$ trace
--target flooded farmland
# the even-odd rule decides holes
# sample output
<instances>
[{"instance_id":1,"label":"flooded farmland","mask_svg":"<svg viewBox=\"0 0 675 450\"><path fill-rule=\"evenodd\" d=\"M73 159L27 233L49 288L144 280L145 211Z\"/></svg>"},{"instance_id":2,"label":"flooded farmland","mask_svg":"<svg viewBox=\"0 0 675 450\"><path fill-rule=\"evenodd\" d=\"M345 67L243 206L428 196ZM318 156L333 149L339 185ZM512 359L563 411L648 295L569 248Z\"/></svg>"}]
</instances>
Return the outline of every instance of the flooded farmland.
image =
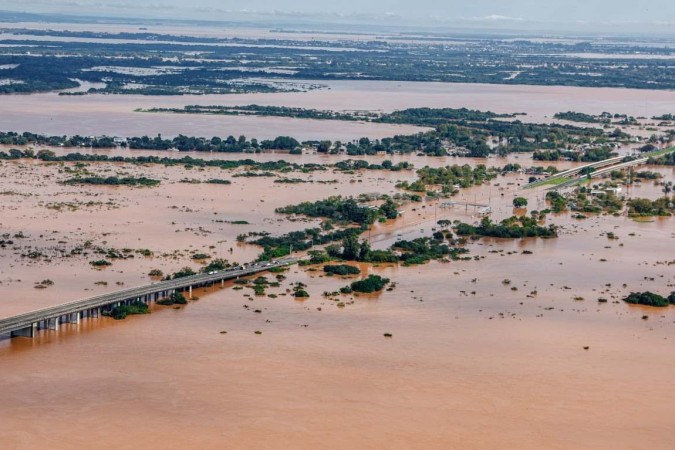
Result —
<instances>
[{"instance_id":1,"label":"flooded farmland","mask_svg":"<svg viewBox=\"0 0 675 450\"><path fill-rule=\"evenodd\" d=\"M149 312L119 320L101 316L38 331L34 339L0 336L0 447L14 449L50 448L359 449L538 448L666 449L674 446L675 306L657 308L624 303L630 292L675 292L675 218L668 216L629 217L627 208L597 212L556 209L547 184L529 189L534 167L563 171L589 162L533 160L532 151L482 158L425 155L421 152L351 156L310 150L233 153L0 145L0 152L24 151L21 157L0 159L0 319L127 288L155 283L186 267L198 271L219 258L236 265L256 260L264 249L251 241L318 227L323 233L346 225L337 220L279 213L278 208L340 196L369 198L362 204L376 208L385 195L398 201L395 219L379 218L358 236L376 251L419 238L453 236L466 253L460 258L438 258L422 264L345 262L361 272L353 276L327 276L321 264L292 266L282 273L270 271L196 290L184 305L151 305ZM133 136L245 136L262 140L284 135L306 140L380 139L430 130L420 126L329 120L136 112L140 108L181 108L187 105L269 105L336 111L390 112L407 108L465 108L519 114L522 122L551 123L556 112L617 113L645 117L620 129L633 135L611 149L628 158L649 141L665 150L666 136L672 124L656 126L654 116L674 113L675 91L661 90L380 81L292 80L322 87L304 92L179 96L30 94L0 96L0 131L27 131L52 135ZM653 163L591 182L585 196L603 195L613 182L621 199L663 199L675 180L675 167ZM542 226L557 226L557 237L521 239L454 235L460 222L478 226L487 210L492 221L531 216ZM486 166L495 177L479 183L412 189L423 167L440 168L453 165ZM269 169L244 164L233 168L186 162L40 160L32 155L42 150L52 152L55 160L76 152L88 156L193 158L205 161L271 163L282 160L298 166ZM335 38L331 33L202 28L191 32L199 36L298 39L302 41ZM367 294L344 288L375 274L391 280L386 289ZM136 32L135 26L69 24L65 29ZM151 180L144 185L86 184L82 178ZM336 163L357 159L375 167L338 170ZM44 23L15 23L6 27L45 29ZM181 33L184 29L152 25L148 31ZM344 33L341 38L363 42L373 35ZM384 161L402 165L400 170L387 170ZM514 208L516 198L526 199L526 207ZM309 252L295 249L293 256L307 258ZM300 286L309 297L295 297Z\"/></svg>"},{"instance_id":2,"label":"flooded farmland","mask_svg":"<svg viewBox=\"0 0 675 450\"><path fill-rule=\"evenodd\" d=\"M363 267L396 281L396 289L376 296L352 297L343 308L321 294L349 281L294 267L272 297L250 297L230 283L195 293L201 298L180 310L155 306L151 314L117 322L106 317L42 332L36 340L0 340L0 357L6 370L0 436L9 446L30 447L42 441L59 448L62 438L77 446L95 440L110 448L145 445L218 447L224 439L233 447L286 448L303 435L301 447L367 447L483 448L504 445L571 448L591 442L600 449L622 444L663 447L674 438L668 418L671 372L674 310L651 311L617 301L626 292L672 285L672 218L640 223L625 217L598 216L579 222L564 214L550 218L564 230L558 239L516 242L486 239L468 245L472 255L485 259L412 267ZM96 271L82 256L35 262L4 248L0 262L3 316L152 281L146 275L154 267L169 272L191 264L189 255L198 250L235 261L253 260L260 249L236 242L237 234L262 229L278 234L306 227L273 212L276 207L295 202L368 192L394 193L396 182L415 179L415 171L344 174L328 171L299 176L315 181L309 189L274 183L272 178L232 178L236 171L102 163L90 164L86 169L98 173L121 173L161 178L159 188L60 186L70 163L2 162L2 229L12 234L23 233L22 244L46 252L88 241L107 247L150 248L155 256L115 261L112 267ZM428 235L439 218L473 220L471 208L443 208L432 201L409 207L397 221L376 225L368 236L376 248L386 248L398 239ZM461 192L456 201L490 202L496 219L512 215L511 199L526 181L523 175L509 175ZM291 282L307 283L311 298L299 302L286 293ZM232 185L184 184L181 179L231 178ZM544 207L543 192L527 191L532 209ZM27 416L37 414L49 427L25 428ZM159 437L135 426L151 415ZM646 182L635 195L657 197L660 191ZM467 158L438 158L435 164L479 163ZM618 233L621 245L607 245L607 231ZM34 289L34 283L47 278L55 284L44 290ZM225 225L218 220L246 220L250 225ZM418 168L431 158L407 157ZM326 156L306 155L308 161L324 160ZM672 178L673 169L655 169ZM602 415L603 425L588 423Z\"/></svg>"}]
</instances>

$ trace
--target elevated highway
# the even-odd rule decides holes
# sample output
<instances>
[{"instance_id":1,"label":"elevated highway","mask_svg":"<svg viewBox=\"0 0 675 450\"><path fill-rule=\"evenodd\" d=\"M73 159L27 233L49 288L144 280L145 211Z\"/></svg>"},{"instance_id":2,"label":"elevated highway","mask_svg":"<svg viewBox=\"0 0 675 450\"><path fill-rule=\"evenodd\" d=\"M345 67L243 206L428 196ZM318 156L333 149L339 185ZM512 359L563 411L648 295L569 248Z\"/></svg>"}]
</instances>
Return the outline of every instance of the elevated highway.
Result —
<instances>
[{"instance_id":1,"label":"elevated highway","mask_svg":"<svg viewBox=\"0 0 675 450\"><path fill-rule=\"evenodd\" d=\"M265 263L258 263L233 269L224 270L164 281L122 290L62 304L0 319L0 335L33 337L38 329L57 329L63 323L79 323L82 319L90 317L97 317L114 307L138 301L148 304L167 297L178 291L188 291L191 297L193 288L207 286L266 271L272 268L290 266L298 261L294 258L287 258Z\"/></svg>"},{"instance_id":2,"label":"elevated highway","mask_svg":"<svg viewBox=\"0 0 675 450\"><path fill-rule=\"evenodd\" d=\"M646 164L650 158L662 156L670 153L675 152L675 147L665 149L640 155L633 155L633 159L626 161L626 157L616 157L593 163L580 166L560 172L541 180L528 184L523 187L525 189L551 185L546 190L557 190L566 188L577 184L586 179L584 175L580 175L584 169L595 169L587 175L592 179L600 177L615 170L622 170L631 167Z\"/></svg>"}]
</instances>

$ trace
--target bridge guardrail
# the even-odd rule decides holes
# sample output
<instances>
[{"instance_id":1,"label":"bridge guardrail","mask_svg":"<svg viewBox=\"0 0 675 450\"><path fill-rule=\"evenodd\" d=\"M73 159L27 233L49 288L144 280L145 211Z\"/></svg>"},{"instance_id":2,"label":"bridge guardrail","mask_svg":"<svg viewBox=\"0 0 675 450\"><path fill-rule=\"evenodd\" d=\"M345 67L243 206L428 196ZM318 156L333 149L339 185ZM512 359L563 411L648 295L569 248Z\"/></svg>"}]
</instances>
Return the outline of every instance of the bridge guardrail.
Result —
<instances>
[{"instance_id":1,"label":"bridge guardrail","mask_svg":"<svg viewBox=\"0 0 675 450\"><path fill-rule=\"evenodd\" d=\"M237 270L225 270L212 274L201 274L144 285L73 301L0 319L0 335L14 330L30 326L37 321L54 318L88 309L103 307L119 301L123 301L134 297L138 297L172 289L182 289L194 285L232 279L242 276L246 276L265 271L271 268L292 265L298 259L291 258Z\"/></svg>"}]
</instances>

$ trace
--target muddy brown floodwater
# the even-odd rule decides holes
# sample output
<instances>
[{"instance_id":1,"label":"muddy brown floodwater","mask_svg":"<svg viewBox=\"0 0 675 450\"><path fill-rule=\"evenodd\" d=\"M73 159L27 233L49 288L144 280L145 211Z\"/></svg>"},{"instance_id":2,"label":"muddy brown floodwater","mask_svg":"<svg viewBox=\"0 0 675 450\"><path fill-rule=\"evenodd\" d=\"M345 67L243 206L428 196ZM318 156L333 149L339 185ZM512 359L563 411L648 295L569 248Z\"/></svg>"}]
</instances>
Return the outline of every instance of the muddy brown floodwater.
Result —
<instances>
[{"instance_id":1,"label":"muddy brown floodwater","mask_svg":"<svg viewBox=\"0 0 675 450\"><path fill-rule=\"evenodd\" d=\"M54 94L19 95L3 96L3 109L13 113L0 115L0 131L26 131L56 135L68 134L128 136L155 135L221 136L234 135L267 139L282 135L289 135L301 140L327 139L348 141L362 137L381 138L399 134L411 134L424 129L414 126L335 121L295 119L274 117L231 116L133 112L138 108L181 108L186 105L246 105L251 104L296 107L341 111L363 110L388 112L399 109L419 107L465 107L502 113L525 112L528 116L519 116L521 120L534 122L549 121L555 113L569 110L599 115L603 111L649 117L672 112L672 106L675 102L675 92L669 91L537 86L374 81L306 81L325 85L324 89L306 92L227 95L177 96L96 95L78 96L60 96Z\"/></svg>"},{"instance_id":2,"label":"muddy brown floodwater","mask_svg":"<svg viewBox=\"0 0 675 450\"><path fill-rule=\"evenodd\" d=\"M277 297L257 297L230 284L197 292L200 299L178 309L155 307L149 316L136 316L120 322L104 318L41 333L37 339L0 340L3 380L0 386L0 439L4 448L71 447L124 448L357 448L669 448L675 441L672 413L675 325L675 308L655 309L631 307L618 300L630 290L664 291L673 287L673 218L636 222L625 217L597 216L580 222L563 213L548 219L564 227L559 239L511 241L488 239L469 244L471 254L485 259L412 267L362 267L364 272L379 273L397 283L395 289L375 296L341 296L337 302L321 295L350 283L350 279L323 277L320 272L292 267L279 287L266 290ZM157 188L63 186L59 183L77 168L72 164L48 164L23 160L0 163L0 226L4 234L25 234L16 244L43 252L47 258L21 258L21 250L0 249L0 317L120 288L149 282L148 271L156 267L168 272L190 264L189 254L199 251L241 262L255 258L259 248L236 243L236 234L264 230L280 234L317 223L291 222L273 212L275 207L336 194L355 195L365 192L394 193L396 181L415 179L414 171L389 172L286 174L316 182L296 185L275 184L273 178L237 178L234 171L105 163L87 165L84 169L97 174L147 175L163 181ZM375 247L385 248L398 239L428 235L439 218L473 221L471 208L447 209L431 201L406 206L402 219L375 226L369 236ZM495 220L512 215L511 200L516 193L528 196L531 210L544 208L543 191L519 191L527 177L513 174L461 192L455 199L491 203ZM151 249L155 256L115 261L110 269L98 271L87 264L96 255L60 257L57 248L69 249L86 241L107 248ZM484 162L477 159L405 157L416 166ZM295 301L287 291L297 281L307 283L310 299ZM629 195L657 198L660 187L645 182ZM180 179L231 179L232 185L185 184ZM47 290L32 287L43 278L55 281ZM305 155L302 161L327 162L324 155ZM652 168L672 181L674 169ZM610 242L603 233L614 231L620 240ZM495 166L524 159L490 160ZM231 225L227 221L246 220L251 225ZM252 155L263 161L281 155Z\"/></svg>"}]
</instances>

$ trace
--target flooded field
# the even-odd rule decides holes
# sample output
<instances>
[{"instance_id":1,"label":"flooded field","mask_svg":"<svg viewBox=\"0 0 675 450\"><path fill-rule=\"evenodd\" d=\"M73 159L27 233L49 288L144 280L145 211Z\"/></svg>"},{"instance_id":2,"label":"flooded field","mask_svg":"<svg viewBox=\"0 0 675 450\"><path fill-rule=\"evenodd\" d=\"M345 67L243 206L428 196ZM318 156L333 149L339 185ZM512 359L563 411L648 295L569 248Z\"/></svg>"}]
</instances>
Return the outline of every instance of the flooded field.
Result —
<instances>
[{"instance_id":1,"label":"flooded field","mask_svg":"<svg viewBox=\"0 0 675 450\"><path fill-rule=\"evenodd\" d=\"M646 117L670 113L675 102L675 91L600 89L568 87L528 86L374 81L310 81L297 82L322 84L325 88L306 92L217 95L153 96L113 95L61 96L54 94L14 95L3 97L3 109L13 113L0 115L0 131L28 131L56 135L110 135L123 137L161 134L168 137L180 134L191 136L244 136L267 139L282 135L290 135L300 140L337 139L348 141L362 137L381 138L401 134L411 134L424 129L414 126L273 117L190 115L134 112L139 108L181 108L187 105L219 105L232 106L253 104L344 111L360 110L389 112L413 107L459 108L464 107L501 113L525 112L521 120L531 122L549 121L556 112L571 111L599 114L605 111Z\"/></svg>"},{"instance_id":2,"label":"flooded field","mask_svg":"<svg viewBox=\"0 0 675 450\"><path fill-rule=\"evenodd\" d=\"M342 310L319 297L320 291L339 287L345 281L310 278L294 269L289 278L311 283L313 298L301 303L286 297L250 301L228 288L212 293L199 293L202 299L181 310L166 310L116 323L106 320L66 328L36 341L16 340L0 350L5 373L0 431L4 443L12 448L48 444L52 448L93 445L103 448L163 447L240 448L439 448L578 448L590 445L595 448L668 448L674 437L670 415L673 364L671 357L674 313L651 314L648 322L640 319L642 313L622 304L598 305L594 297L577 303L554 289L534 301L500 286L500 276L513 276L519 285L531 279L532 267L510 270L496 260L488 268L479 263L455 268L437 264L421 269L382 270L385 275L400 279L397 289L379 298L362 298ZM550 282L558 286L570 281L552 262L538 270L551 270ZM555 256L573 264L587 262L570 254ZM585 278L575 285L589 292L596 283ZM477 290L479 294L469 297L458 294L459 289ZM480 278L477 286L469 282L471 276ZM383 332L393 333L393 339L382 338ZM485 273L497 269L497 278Z\"/></svg>"},{"instance_id":3,"label":"flooded field","mask_svg":"<svg viewBox=\"0 0 675 450\"><path fill-rule=\"evenodd\" d=\"M420 265L358 264L363 273L387 276L396 286L379 294L328 296L357 278L327 277L321 267L293 267L261 297L235 283L195 291L197 299L179 307L152 306L151 313L116 321L106 316L39 332L36 339L0 337L0 448L129 448L377 449L520 448L668 449L674 447L675 306L658 309L628 305L621 300L632 291L675 291L675 217L656 217L637 221L622 214L589 214L582 220L567 212L548 214L544 223L561 227L557 239L477 239L466 242L469 260ZM276 236L320 225L320 221L277 214L276 208L330 197L404 193L396 184L417 180L416 170L296 171L253 177L247 167L232 169L114 163L50 163L23 159L0 162L0 318L160 280L149 272L173 273L187 266L199 271L198 253L242 264L256 259L263 249L240 240L240 235L268 232ZM307 92L178 96L34 94L0 96L0 131L27 131L53 135L170 136L241 136L265 140L286 134L300 140L377 139L427 130L417 126L273 117L144 113L137 109L181 108L187 105L270 105L338 111L388 112L413 107L466 108L503 113L526 113L518 120L549 123L557 112L616 113L647 117L623 130L642 137L665 132L667 127L652 129L652 116L675 113L675 91L662 90L378 81L285 80L299 86L322 85ZM529 174L505 173L482 185L461 189L451 204L428 197L401 205L401 217L375 224L363 236L376 249L387 249L398 240L432 236L440 219L475 224L480 218L477 205L489 205L493 221L550 208L544 188L524 190ZM507 164L568 169L581 163L533 161L530 152L486 159L414 155L360 156L271 152L251 154L38 147L62 156L74 152L99 155L181 157L331 165L346 159L413 164L415 168L468 164L502 168ZM300 33L243 28L225 29L189 29L191 36L308 40L372 40L373 34ZM656 199L663 195L662 181L675 181L674 167L647 166L662 177L623 188L625 197ZM63 182L79 174L104 177L148 177L161 182L155 187L69 185ZM139 32L137 26L16 23L0 27ZM129 40L53 37L52 41L121 43ZM154 25L142 31L181 34L186 28ZM302 300L293 297L293 283L305 283L310 297ZM630 141L616 150L622 157L645 143ZM517 195L528 199L528 211L513 209ZM90 263L107 257L113 264L100 270ZM70 93L104 85L85 82ZM17 36L38 42L43 37Z\"/></svg>"},{"instance_id":4,"label":"flooded field","mask_svg":"<svg viewBox=\"0 0 675 450\"><path fill-rule=\"evenodd\" d=\"M349 280L295 267L278 288L267 291L279 297L252 297L232 284L196 292L201 299L179 309L155 306L151 314L117 322L107 318L63 326L59 332L43 331L36 340L18 339L0 341L0 357L5 374L0 411L0 438L8 447L28 448L39 444L57 448L92 444L105 448L165 447L240 448L383 448L492 448L501 446L571 448L590 445L595 448L667 448L675 438L670 415L674 361L670 357L675 331L675 310L631 307L618 300L632 290L662 290L675 283L672 267L673 218L637 222L625 217L597 216L579 222L565 213L548 218L563 227L559 239L511 241L484 239L469 244L470 254L484 259L413 267L361 266L366 272L382 274L396 282L395 290L375 296L343 297L344 308L321 294L348 284ZM69 177L75 165L19 160L0 164L0 227L5 233L26 235L16 242L50 255L50 260L25 258L10 248L0 249L0 317L151 281L147 274L153 267L169 272L194 263L189 256L198 251L240 262L254 259L260 248L235 242L237 234L263 230L278 234L306 227L315 222L297 223L273 212L276 207L337 194L395 193L398 180L414 181L415 171L344 174L331 171L286 175L316 181L312 184L290 185L274 183L274 178L233 177L241 171L103 163L89 164L84 168L93 174L147 176L162 180L155 188L65 186L58 183ZM407 206L402 218L377 225L367 236L376 248L386 248L396 240L428 235L440 218L476 221L472 208L444 208L432 200ZM521 191L527 176L512 174L461 192L454 200L491 204L495 221L513 214L511 200L516 193L527 196L531 209L544 209L543 191ZM151 249L155 256L116 261L106 270L94 270L87 262L95 256L58 257L56 247L70 248L87 241L108 248ZM464 158L406 157L399 157L419 166L486 162ZM630 196L659 197L661 189L650 182L631 188ZM300 302L288 294L292 282L307 283L310 298ZM191 184L180 181L216 178L231 179L232 185ZM527 155L488 159L491 166L526 160ZM337 159L323 155L303 155L299 161L328 163ZM33 288L43 278L55 281L46 290ZM257 154L254 160L276 160L285 155ZM674 169L651 167L671 180ZM614 231L620 240L609 242L604 233ZM247 220L248 226L221 222ZM144 425L152 417L151 432Z\"/></svg>"}]
</instances>

